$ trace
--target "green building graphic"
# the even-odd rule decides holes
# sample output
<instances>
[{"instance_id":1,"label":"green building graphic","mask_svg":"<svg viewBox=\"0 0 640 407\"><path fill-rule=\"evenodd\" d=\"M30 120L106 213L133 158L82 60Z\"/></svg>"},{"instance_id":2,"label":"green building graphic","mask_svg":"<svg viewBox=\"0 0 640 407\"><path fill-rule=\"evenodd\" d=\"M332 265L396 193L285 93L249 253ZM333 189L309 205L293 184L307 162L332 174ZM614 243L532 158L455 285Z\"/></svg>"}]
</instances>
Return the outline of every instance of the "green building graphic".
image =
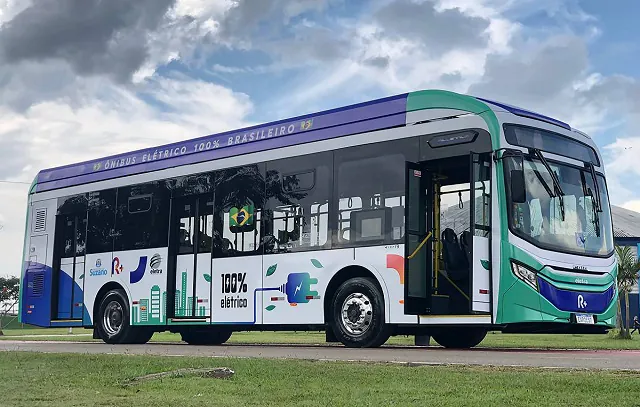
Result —
<instances>
[{"instance_id":1,"label":"green building graphic","mask_svg":"<svg viewBox=\"0 0 640 407\"><path fill-rule=\"evenodd\" d=\"M134 301L132 309L133 319L133 325L155 325L164 323L166 308L161 307L160 299L162 295L166 296L166 291L162 294L159 285L154 285L150 291L149 298L143 298L138 301Z\"/></svg>"},{"instance_id":2,"label":"green building graphic","mask_svg":"<svg viewBox=\"0 0 640 407\"><path fill-rule=\"evenodd\" d=\"M195 315L192 312L194 303L198 305L198 297L193 297L191 296L187 297L188 293L187 286L187 272L183 271L181 277L181 290L176 291L175 303L176 303L175 313L176 317L189 317L194 316L203 317L206 316L206 306L197 306Z\"/></svg>"},{"instance_id":3,"label":"green building graphic","mask_svg":"<svg viewBox=\"0 0 640 407\"><path fill-rule=\"evenodd\" d=\"M157 284L151 287L148 299L147 297L133 302L132 311L133 325L157 325L166 323L167 297L167 291L163 292ZM175 301L175 317L193 317L191 316L203 317L207 316L206 307L198 302L198 297L187 297L187 273L186 271L181 274L181 290L176 290ZM193 304L196 303L196 314L192 315Z\"/></svg>"}]
</instances>

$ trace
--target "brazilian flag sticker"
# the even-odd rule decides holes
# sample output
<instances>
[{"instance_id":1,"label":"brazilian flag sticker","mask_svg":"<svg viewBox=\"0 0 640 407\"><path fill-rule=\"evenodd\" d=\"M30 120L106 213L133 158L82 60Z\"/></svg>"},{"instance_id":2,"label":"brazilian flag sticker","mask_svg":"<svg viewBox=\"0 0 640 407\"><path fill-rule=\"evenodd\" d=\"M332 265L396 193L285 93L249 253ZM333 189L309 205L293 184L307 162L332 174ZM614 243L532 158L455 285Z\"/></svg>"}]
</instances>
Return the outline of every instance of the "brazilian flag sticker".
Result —
<instances>
[{"instance_id":1,"label":"brazilian flag sticker","mask_svg":"<svg viewBox=\"0 0 640 407\"><path fill-rule=\"evenodd\" d=\"M230 227L231 231L235 233L243 231L248 231L252 229L254 222L254 205L246 205L239 209L236 207L232 207L229 212L230 218Z\"/></svg>"}]
</instances>

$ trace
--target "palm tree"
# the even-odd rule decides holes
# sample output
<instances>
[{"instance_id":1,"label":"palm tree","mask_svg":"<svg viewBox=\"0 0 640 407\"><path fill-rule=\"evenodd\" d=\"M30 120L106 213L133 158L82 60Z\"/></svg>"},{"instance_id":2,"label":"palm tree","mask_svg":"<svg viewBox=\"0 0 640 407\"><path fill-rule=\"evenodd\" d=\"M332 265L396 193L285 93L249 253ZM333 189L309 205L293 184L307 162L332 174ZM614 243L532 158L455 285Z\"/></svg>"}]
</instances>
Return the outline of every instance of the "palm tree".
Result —
<instances>
[{"instance_id":1,"label":"palm tree","mask_svg":"<svg viewBox=\"0 0 640 407\"><path fill-rule=\"evenodd\" d=\"M617 283L619 292L618 311L618 320L621 327L621 337L630 338L629 327L630 322L629 307L629 292L638 278L638 273L640 270L640 262L637 257L635 257L629 246L616 246L615 248L618 261ZM626 314L626 324L622 326L621 305L621 296L624 294Z\"/></svg>"}]
</instances>

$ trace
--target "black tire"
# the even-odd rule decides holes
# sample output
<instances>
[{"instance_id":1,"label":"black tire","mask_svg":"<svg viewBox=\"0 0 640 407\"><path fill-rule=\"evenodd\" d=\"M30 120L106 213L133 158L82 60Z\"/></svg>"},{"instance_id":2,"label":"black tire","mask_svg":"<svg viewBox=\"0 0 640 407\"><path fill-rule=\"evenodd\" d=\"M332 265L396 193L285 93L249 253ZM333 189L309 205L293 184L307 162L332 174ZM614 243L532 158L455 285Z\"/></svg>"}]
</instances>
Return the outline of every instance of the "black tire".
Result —
<instances>
[{"instance_id":1,"label":"black tire","mask_svg":"<svg viewBox=\"0 0 640 407\"><path fill-rule=\"evenodd\" d=\"M130 313L129 304L125 292L121 289L115 289L107 292L100 302L96 318L95 325L99 336L106 344L120 344L135 343L136 338L139 331L130 325ZM119 310L114 310L113 307L119 307ZM108 323L105 319L109 319Z\"/></svg>"},{"instance_id":2,"label":"black tire","mask_svg":"<svg viewBox=\"0 0 640 407\"><path fill-rule=\"evenodd\" d=\"M332 299L329 324L337 339L347 347L356 348L369 348L382 346L389 338L393 329L385 321L384 299L380 290L372 279L358 277L347 280L336 291ZM342 314L343 306L347 311L347 317L343 319Z\"/></svg>"},{"instance_id":3,"label":"black tire","mask_svg":"<svg viewBox=\"0 0 640 407\"><path fill-rule=\"evenodd\" d=\"M155 332L154 330L150 328L136 327L132 327L132 329L136 329L136 335L132 342L130 343L137 344L145 344L151 339Z\"/></svg>"},{"instance_id":4,"label":"black tire","mask_svg":"<svg viewBox=\"0 0 640 407\"><path fill-rule=\"evenodd\" d=\"M486 329L470 327L453 327L449 328L440 328L436 331L432 333L432 337L437 343L446 348L459 349L467 349L475 347L483 341L487 333Z\"/></svg>"},{"instance_id":5,"label":"black tire","mask_svg":"<svg viewBox=\"0 0 640 407\"><path fill-rule=\"evenodd\" d=\"M221 345L229 340L233 332L227 329L217 328L218 327L211 329L188 329L181 332L181 337L183 341L191 345Z\"/></svg>"}]
</instances>

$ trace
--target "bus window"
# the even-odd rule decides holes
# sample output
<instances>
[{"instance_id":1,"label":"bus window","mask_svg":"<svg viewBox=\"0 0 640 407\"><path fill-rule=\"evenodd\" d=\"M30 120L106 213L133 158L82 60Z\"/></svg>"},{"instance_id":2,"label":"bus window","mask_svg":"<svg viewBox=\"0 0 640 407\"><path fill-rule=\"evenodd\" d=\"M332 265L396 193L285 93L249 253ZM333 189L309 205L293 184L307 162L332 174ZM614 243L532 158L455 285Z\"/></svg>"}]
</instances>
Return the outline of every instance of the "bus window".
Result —
<instances>
[{"instance_id":1,"label":"bus window","mask_svg":"<svg viewBox=\"0 0 640 407\"><path fill-rule=\"evenodd\" d=\"M265 190L264 171L264 165L248 165L248 166L217 171L213 174L215 195L214 202L215 213L213 217L213 225L214 257L226 257L261 254L261 221Z\"/></svg>"},{"instance_id":2,"label":"bus window","mask_svg":"<svg viewBox=\"0 0 640 407\"><path fill-rule=\"evenodd\" d=\"M169 195L164 183L156 182L118 188L115 228L116 234L114 245L114 251L122 251L167 247L169 216Z\"/></svg>"},{"instance_id":3,"label":"bus window","mask_svg":"<svg viewBox=\"0 0 640 407\"><path fill-rule=\"evenodd\" d=\"M337 207L337 223L336 244L340 246L403 243L404 233L404 205L405 165L407 161L417 162L419 155L418 140L405 139L338 150L335 154Z\"/></svg>"},{"instance_id":4,"label":"bus window","mask_svg":"<svg viewBox=\"0 0 640 407\"><path fill-rule=\"evenodd\" d=\"M110 252L113 250L113 239L112 232L114 227L115 217L116 197L117 193L115 189L89 193L88 208L89 206L87 236L87 246L86 248L87 254L94 254Z\"/></svg>"},{"instance_id":5,"label":"bus window","mask_svg":"<svg viewBox=\"0 0 640 407\"><path fill-rule=\"evenodd\" d=\"M295 157L267 163L267 199L266 208L268 212L265 228L265 253L292 252L325 248L329 240L329 202L331 194L332 178L332 153L319 153L299 157Z\"/></svg>"}]
</instances>

